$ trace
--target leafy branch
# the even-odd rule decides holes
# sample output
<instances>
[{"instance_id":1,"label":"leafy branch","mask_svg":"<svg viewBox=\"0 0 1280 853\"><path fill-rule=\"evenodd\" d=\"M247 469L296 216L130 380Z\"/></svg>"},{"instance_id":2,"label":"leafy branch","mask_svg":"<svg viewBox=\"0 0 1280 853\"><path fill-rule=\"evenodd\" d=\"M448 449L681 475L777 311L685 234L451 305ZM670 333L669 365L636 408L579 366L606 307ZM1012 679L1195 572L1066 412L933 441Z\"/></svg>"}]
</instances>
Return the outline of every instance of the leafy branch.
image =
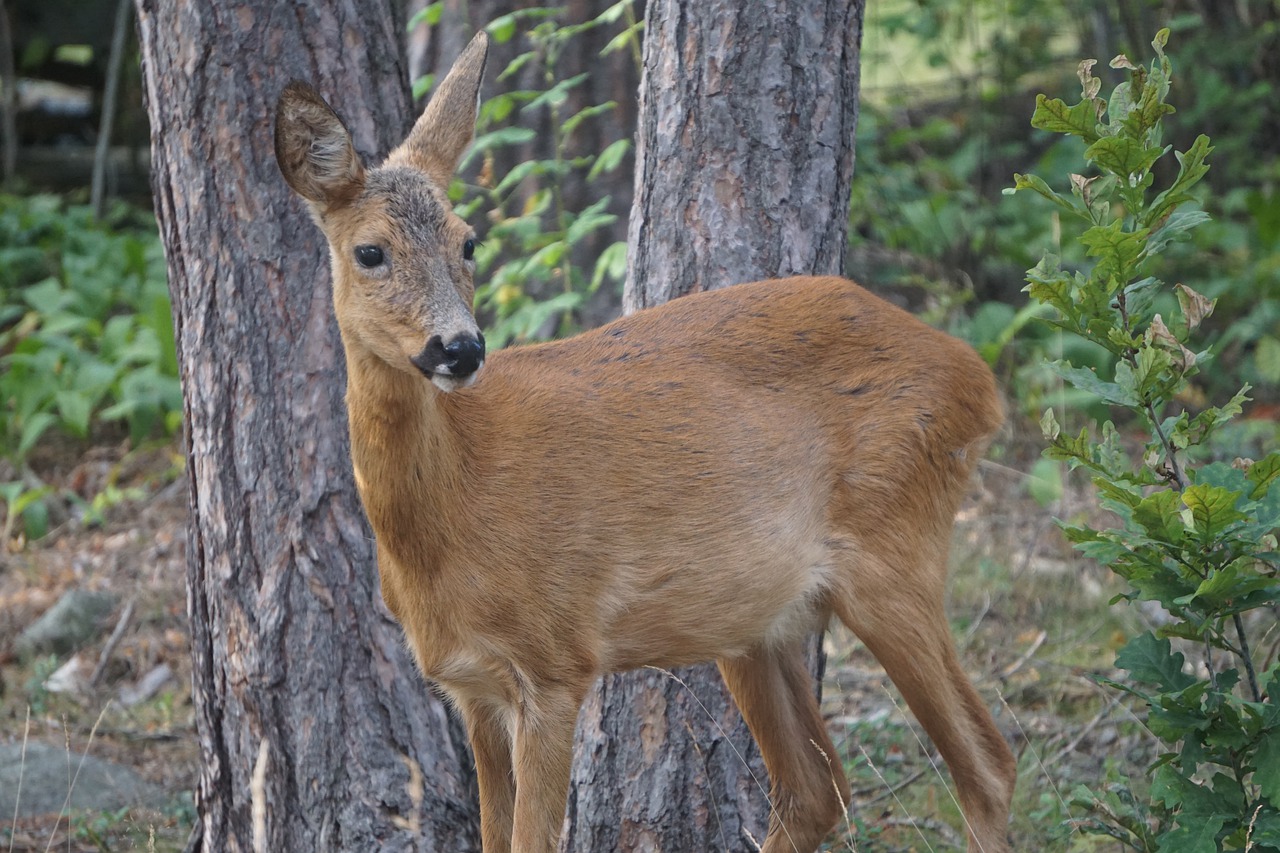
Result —
<instances>
[{"instance_id":1,"label":"leafy branch","mask_svg":"<svg viewBox=\"0 0 1280 853\"><path fill-rule=\"evenodd\" d=\"M1101 347L1114 357L1109 376L1059 360L1051 367L1065 381L1125 413L1148 434L1136 459L1110 420L1069 436L1051 409L1042 418L1048 457L1088 471L1103 506L1119 517L1119 526L1104 529L1059 522L1079 551L1115 571L1130 587L1116 599L1156 601L1173 617L1163 628L1134 637L1117 655L1116 665L1129 679L1103 682L1146 703L1148 726L1161 742L1146 803L1124 782L1099 793L1078 788L1072 803L1088 814L1071 825L1151 853L1280 849L1280 667L1273 654L1258 655L1250 633L1274 625L1273 609L1280 601L1280 575L1275 558L1280 515L1280 451L1259 460L1204 463L1213 433L1240 413L1249 396L1247 385L1223 405L1192 413L1182 401L1191 381L1213 355L1187 346L1215 304L1183 283L1170 288L1152 274L1153 258L1206 219L1191 193L1207 172L1212 145L1203 135L1177 157L1178 174L1158 192L1156 166L1172 149L1162 142L1162 122L1175 111L1167 102L1173 65L1164 51L1169 31L1161 30L1152 44L1156 58L1145 68L1120 55L1109 64L1128 75L1104 100L1092 59L1080 63L1081 99L1073 104L1039 95L1032 123L1036 128L1082 138L1090 174L1071 174L1069 196L1034 175L1016 175L1012 190L1035 192L1087 226L1079 238L1093 264L1087 272L1064 270L1058 258L1047 256L1027 274L1027 293L1053 310L1052 324ZM1174 641L1202 655L1194 667Z\"/></svg>"}]
</instances>

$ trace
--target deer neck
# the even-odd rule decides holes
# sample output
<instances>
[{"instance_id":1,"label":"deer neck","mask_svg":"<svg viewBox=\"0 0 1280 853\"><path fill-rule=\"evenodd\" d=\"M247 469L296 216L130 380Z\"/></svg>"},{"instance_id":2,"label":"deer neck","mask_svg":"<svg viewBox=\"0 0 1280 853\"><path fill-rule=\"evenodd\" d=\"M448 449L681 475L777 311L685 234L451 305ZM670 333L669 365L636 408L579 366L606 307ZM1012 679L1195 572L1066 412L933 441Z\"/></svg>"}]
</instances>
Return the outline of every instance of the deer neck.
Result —
<instances>
[{"instance_id":1,"label":"deer neck","mask_svg":"<svg viewBox=\"0 0 1280 853\"><path fill-rule=\"evenodd\" d=\"M380 545L404 569L431 561L431 555L439 553L449 518L454 517L462 496L460 444L442 403L443 394L423 377L395 369L370 353L347 346L348 391L347 402L353 463L359 492Z\"/></svg>"}]
</instances>

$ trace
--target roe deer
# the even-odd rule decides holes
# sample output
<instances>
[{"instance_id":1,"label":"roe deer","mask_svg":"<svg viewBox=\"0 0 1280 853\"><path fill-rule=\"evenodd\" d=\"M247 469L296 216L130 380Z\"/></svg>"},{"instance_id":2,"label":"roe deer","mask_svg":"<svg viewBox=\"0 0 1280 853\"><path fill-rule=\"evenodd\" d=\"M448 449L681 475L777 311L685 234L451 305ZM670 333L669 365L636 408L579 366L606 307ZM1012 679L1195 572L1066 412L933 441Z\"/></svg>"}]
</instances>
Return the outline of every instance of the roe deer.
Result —
<instances>
[{"instance_id":1,"label":"roe deer","mask_svg":"<svg viewBox=\"0 0 1280 853\"><path fill-rule=\"evenodd\" d=\"M477 766L484 853L554 853L564 819L575 723L583 697L602 673L645 666L667 667L714 659L761 748L770 778L773 812L764 853L812 853L842 816L850 791L827 735L801 655L804 639L836 615L870 648L904 696L952 770L968 827L970 851L1003 853L1015 773L1014 759L988 711L960 668L944 613L945 568L954 516L976 462L1003 417L991 373L972 349L841 278L805 278L760 282L681 298L570 339L487 354L472 311L474 234L452 210L444 191L473 133L488 40L480 33L458 59L406 140L377 168L364 167L340 118L309 85L294 82L281 95L276 116L276 153L284 178L304 200L330 243L335 310L345 350L351 451L358 489L378 542L378 567L384 600L403 626L421 671L440 685L465 719Z\"/></svg>"}]
</instances>

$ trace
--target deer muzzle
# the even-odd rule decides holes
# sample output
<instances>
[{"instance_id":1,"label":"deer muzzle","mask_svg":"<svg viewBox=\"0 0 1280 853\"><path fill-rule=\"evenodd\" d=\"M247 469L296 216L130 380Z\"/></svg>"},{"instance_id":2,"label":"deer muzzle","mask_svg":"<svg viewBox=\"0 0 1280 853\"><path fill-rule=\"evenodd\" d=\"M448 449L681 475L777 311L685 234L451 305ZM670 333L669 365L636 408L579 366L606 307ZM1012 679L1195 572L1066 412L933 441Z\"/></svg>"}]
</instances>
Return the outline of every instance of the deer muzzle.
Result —
<instances>
[{"instance_id":1,"label":"deer muzzle","mask_svg":"<svg viewBox=\"0 0 1280 853\"><path fill-rule=\"evenodd\" d=\"M465 380L477 372L483 363L486 351L483 334L478 331L474 333L462 333L455 336L446 344L439 335L433 335L428 341L421 352L409 359L423 374L432 379L443 376L459 380Z\"/></svg>"}]
</instances>

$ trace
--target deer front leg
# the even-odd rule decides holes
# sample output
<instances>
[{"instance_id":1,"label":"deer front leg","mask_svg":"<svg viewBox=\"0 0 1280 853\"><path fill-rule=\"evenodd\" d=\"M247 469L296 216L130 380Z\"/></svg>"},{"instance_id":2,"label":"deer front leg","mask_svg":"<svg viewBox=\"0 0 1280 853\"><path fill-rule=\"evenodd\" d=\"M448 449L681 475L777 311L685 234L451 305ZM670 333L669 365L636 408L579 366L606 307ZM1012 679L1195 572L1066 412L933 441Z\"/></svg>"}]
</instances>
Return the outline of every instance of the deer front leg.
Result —
<instances>
[{"instance_id":1,"label":"deer front leg","mask_svg":"<svg viewBox=\"0 0 1280 853\"><path fill-rule=\"evenodd\" d=\"M512 853L557 853L563 826L571 769L574 728L586 687L566 690L563 685L557 685L554 694L543 693L531 701L523 702L517 713L514 750L516 793Z\"/></svg>"},{"instance_id":2,"label":"deer front leg","mask_svg":"<svg viewBox=\"0 0 1280 853\"><path fill-rule=\"evenodd\" d=\"M482 853L511 853L515 797L510 728L511 712L507 709L484 702L468 702L460 705L468 733L476 767L480 806Z\"/></svg>"}]
</instances>

